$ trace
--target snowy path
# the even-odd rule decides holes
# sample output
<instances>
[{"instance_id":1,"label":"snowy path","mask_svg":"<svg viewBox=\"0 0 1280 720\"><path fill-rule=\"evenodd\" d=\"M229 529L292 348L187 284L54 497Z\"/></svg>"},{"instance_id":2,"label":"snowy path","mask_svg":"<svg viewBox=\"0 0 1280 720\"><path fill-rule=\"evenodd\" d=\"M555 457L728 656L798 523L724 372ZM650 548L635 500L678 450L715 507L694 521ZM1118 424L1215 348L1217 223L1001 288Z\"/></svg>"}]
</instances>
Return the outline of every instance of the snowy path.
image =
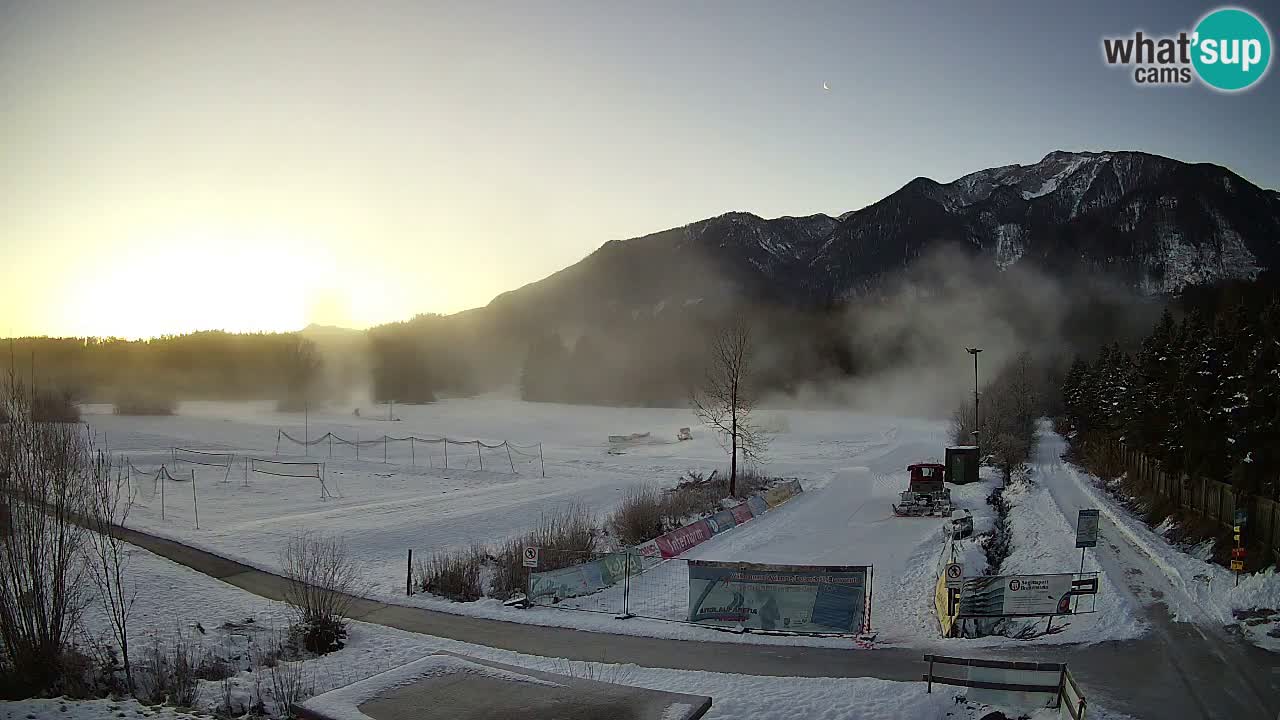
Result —
<instances>
[{"instance_id":1,"label":"snowy path","mask_svg":"<svg viewBox=\"0 0 1280 720\"><path fill-rule=\"evenodd\" d=\"M1063 515L1074 524L1078 509L1108 506L1101 515L1099 547L1088 552L1117 587L1143 608L1152 632L1143 640L1156 642L1158 652L1136 654L1117 644L1110 654L1100 652L1097 663L1072 665L1072 670L1091 686L1110 686L1105 703L1116 705L1122 692L1148 698L1149 707L1165 706L1191 717L1216 718L1280 718L1280 658L1227 635L1207 611L1196 611L1197 599L1162 570L1160 558L1151 556L1116 527L1110 517L1123 517L1124 510L1113 506L1111 500L1087 485L1087 480L1060 459L1065 450L1063 439L1045 429L1035 462L1037 479L1047 487ZM1167 689L1171 684L1185 689L1185 703L1172 704ZM1174 622L1170 609L1194 622ZM1129 682L1116 683L1118 677Z\"/></svg>"}]
</instances>

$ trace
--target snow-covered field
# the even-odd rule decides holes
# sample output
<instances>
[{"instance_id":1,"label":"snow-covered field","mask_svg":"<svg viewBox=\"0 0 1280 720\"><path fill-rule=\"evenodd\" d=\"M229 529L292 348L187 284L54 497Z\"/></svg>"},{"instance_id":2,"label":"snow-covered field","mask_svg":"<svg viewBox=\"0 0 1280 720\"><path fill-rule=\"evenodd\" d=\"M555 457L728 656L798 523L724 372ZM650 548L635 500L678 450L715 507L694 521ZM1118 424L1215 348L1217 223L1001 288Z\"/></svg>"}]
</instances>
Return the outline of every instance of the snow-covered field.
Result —
<instances>
[{"instance_id":1,"label":"snow-covered field","mask_svg":"<svg viewBox=\"0 0 1280 720\"><path fill-rule=\"evenodd\" d=\"M687 470L705 472L724 466L724 452L687 410L588 407L533 403L488 396L395 408L399 422L384 421L386 409L365 408L358 418L345 408L302 415L275 413L265 404L185 403L174 417L119 417L104 406L86 408L85 417L103 444L148 474L164 462L178 478L196 471L199 527L190 482L167 482L162 498L151 476L135 476L137 499L127 524L266 569L279 567L279 552L290 537L302 530L339 534L362 563L372 594L388 601L507 620L673 638L705 637L753 642L849 645L848 641L727 635L708 629L641 618L619 621L608 615L543 608L518 611L491 601L461 604L422 595L404 598L405 558L410 548L418 558L435 550L499 540L533 526L541 514L578 501L603 516L637 483L673 484ZM906 485L906 464L943 457L946 423L832 411L764 410L768 423L786 430L774 436L766 469L770 474L800 478L806 492L770 513L692 549L688 558L788 563L873 565L875 578L872 622L880 644L926 646L941 642L931 606L943 525L940 519L896 518L888 507ZM448 470L439 446L429 446L388 443L386 464L381 446L363 447L358 461L351 446L323 443L304 450L284 439L275 455L279 428L298 437L440 437L541 447L547 473L526 457L513 475L506 451L451 445ZM1023 536L1033 549L1016 563L1018 572L1074 572L1070 523L1060 516L1023 522ZM1128 638L1138 631L1131 607L1103 596L1098 614L1077 617L1052 643ZM643 599L649 582L654 617L681 618L687 598L679 562L668 563L632 584L633 598ZM242 457L324 461L329 491L342 496L323 499L317 480L251 474L246 478ZM958 505L973 512L978 533L991 526L993 512L984 502L994 480L984 474L984 482L952 490ZM240 458L227 477L223 469L171 462L172 446L237 454ZM618 448L606 436L651 432L650 442ZM981 553L969 542L970 572L979 573ZM677 428L693 426L692 441L675 442ZM990 638L967 642L986 646L1008 641Z\"/></svg>"}]
</instances>

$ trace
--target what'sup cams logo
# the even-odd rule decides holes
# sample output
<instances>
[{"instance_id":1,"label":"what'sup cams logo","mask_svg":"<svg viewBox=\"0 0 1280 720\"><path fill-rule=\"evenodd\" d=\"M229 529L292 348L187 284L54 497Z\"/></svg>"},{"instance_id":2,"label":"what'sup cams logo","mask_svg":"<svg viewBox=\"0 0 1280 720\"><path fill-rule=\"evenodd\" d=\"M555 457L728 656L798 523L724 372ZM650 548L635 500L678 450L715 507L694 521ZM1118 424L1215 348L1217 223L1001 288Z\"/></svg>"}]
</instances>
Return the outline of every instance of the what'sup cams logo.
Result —
<instances>
[{"instance_id":1,"label":"what'sup cams logo","mask_svg":"<svg viewBox=\"0 0 1280 720\"><path fill-rule=\"evenodd\" d=\"M1133 81L1139 85L1189 85L1197 78L1206 85L1219 91L1232 92L1245 90L1257 84L1267 72L1272 54L1272 39L1267 27L1258 16L1246 10L1228 7L1215 10L1202 17L1191 32L1183 31L1174 36L1152 37L1139 30L1131 36L1104 38L1102 42L1104 59L1108 65L1133 67Z\"/></svg>"}]
</instances>

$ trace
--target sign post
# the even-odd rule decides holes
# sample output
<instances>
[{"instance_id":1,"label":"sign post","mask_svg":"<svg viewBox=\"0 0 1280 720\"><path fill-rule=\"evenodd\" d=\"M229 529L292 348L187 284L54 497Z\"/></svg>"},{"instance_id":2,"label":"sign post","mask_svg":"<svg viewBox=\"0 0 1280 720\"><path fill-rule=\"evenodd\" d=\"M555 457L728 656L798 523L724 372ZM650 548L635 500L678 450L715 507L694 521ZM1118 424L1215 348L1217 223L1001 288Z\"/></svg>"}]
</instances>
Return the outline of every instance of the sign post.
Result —
<instances>
[{"instance_id":1,"label":"sign post","mask_svg":"<svg viewBox=\"0 0 1280 720\"><path fill-rule=\"evenodd\" d=\"M1079 574L1083 574L1084 570L1086 547L1096 547L1099 527L1099 509L1081 509L1078 513L1077 530L1075 546L1081 549L1081 558ZM1073 600L1073 613L1078 605L1078 595Z\"/></svg>"}]
</instances>

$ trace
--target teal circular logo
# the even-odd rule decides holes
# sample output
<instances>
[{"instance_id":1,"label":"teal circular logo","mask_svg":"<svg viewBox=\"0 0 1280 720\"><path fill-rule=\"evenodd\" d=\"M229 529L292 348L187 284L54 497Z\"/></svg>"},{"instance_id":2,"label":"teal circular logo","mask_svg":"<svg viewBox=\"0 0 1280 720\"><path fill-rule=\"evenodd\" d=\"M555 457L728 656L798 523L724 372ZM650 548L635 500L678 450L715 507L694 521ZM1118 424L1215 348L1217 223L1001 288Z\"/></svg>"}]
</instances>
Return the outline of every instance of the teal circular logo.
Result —
<instances>
[{"instance_id":1,"label":"teal circular logo","mask_svg":"<svg viewBox=\"0 0 1280 720\"><path fill-rule=\"evenodd\" d=\"M1192 62L1201 80L1213 88L1224 91L1236 91L1248 88L1262 78L1267 70L1271 56L1271 37L1265 25L1250 12L1235 8L1224 8L1208 13L1194 29Z\"/></svg>"}]
</instances>

